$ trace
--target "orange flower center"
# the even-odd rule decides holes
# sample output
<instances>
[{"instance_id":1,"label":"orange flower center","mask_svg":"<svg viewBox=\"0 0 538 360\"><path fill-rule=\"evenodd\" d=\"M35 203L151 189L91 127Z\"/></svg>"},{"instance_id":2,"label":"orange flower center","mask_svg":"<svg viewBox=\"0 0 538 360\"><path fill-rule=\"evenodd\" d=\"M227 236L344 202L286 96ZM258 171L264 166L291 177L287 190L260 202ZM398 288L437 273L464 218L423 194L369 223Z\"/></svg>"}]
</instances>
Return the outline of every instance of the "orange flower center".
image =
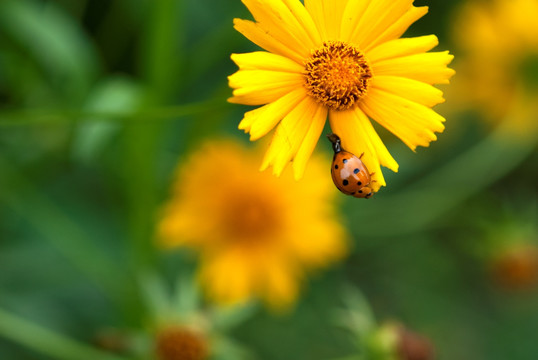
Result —
<instances>
[{"instance_id":1,"label":"orange flower center","mask_svg":"<svg viewBox=\"0 0 538 360\"><path fill-rule=\"evenodd\" d=\"M256 243L261 239L270 237L276 231L281 227L281 220L279 215L280 209L278 201L265 193L245 191L244 189L235 192L233 197L228 201L227 210L224 215L224 223L229 237L235 241L239 240L249 242L255 240Z\"/></svg>"},{"instance_id":2,"label":"orange flower center","mask_svg":"<svg viewBox=\"0 0 538 360\"><path fill-rule=\"evenodd\" d=\"M345 110L350 108L360 99L365 96L372 76L372 72L363 53L354 46L338 41L329 41L324 43L322 48L315 50L305 64L306 78L306 88L309 95L313 97L317 101L331 109L338 110Z\"/></svg>"},{"instance_id":3,"label":"orange flower center","mask_svg":"<svg viewBox=\"0 0 538 360\"><path fill-rule=\"evenodd\" d=\"M157 335L156 344L156 348L158 359L163 360L205 360L208 356L208 351L206 341L199 335L186 329L179 327L172 327L162 331Z\"/></svg>"}]
</instances>

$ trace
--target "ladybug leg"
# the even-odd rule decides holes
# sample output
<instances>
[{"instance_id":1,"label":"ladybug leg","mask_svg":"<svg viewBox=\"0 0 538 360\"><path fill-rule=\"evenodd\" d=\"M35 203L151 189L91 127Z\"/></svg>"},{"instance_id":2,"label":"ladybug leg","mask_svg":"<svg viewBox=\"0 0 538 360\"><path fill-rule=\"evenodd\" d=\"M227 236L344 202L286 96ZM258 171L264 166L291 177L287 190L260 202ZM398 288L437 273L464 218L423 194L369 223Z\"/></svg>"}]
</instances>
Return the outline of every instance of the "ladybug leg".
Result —
<instances>
[{"instance_id":1,"label":"ladybug leg","mask_svg":"<svg viewBox=\"0 0 538 360\"><path fill-rule=\"evenodd\" d=\"M376 174L376 173L377 172L373 172L368 175L372 176Z\"/></svg>"},{"instance_id":2,"label":"ladybug leg","mask_svg":"<svg viewBox=\"0 0 538 360\"><path fill-rule=\"evenodd\" d=\"M366 153L363 152L359 157L360 160L364 155Z\"/></svg>"}]
</instances>

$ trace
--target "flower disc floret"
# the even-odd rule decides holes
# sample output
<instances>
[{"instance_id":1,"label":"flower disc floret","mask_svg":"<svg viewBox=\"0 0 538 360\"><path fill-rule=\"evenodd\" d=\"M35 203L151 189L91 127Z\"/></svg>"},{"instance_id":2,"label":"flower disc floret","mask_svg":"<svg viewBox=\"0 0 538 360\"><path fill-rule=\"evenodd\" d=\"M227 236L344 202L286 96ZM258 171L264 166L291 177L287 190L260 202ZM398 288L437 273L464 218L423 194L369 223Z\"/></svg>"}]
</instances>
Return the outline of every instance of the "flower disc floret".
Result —
<instances>
[{"instance_id":1,"label":"flower disc floret","mask_svg":"<svg viewBox=\"0 0 538 360\"><path fill-rule=\"evenodd\" d=\"M250 243L254 244L272 237L278 228L282 227L282 221L279 210L282 205L279 199L270 198L265 194L259 194L256 190L252 191L243 189L234 189L230 192L229 197L226 201L228 211L224 212L221 223L223 231L227 238L236 241L240 240L246 245ZM237 196L237 194L242 194L245 196Z\"/></svg>"},{"instance_id":2,"label":"flower disc floret","mask_svg":"<svg viewBox=\"0 0 538 360\"><path fill-rule=\"evenodd\" d=\"M372 77L372 72L363 53L355 47L340 41L329 41L324 43L322 48L315 50L305 64L306 82L307 93L314 98L320 103L334 110L346 110L350 108L361 98L366 94L369 86L369 82Z\"/></svg>"}]
</instances>

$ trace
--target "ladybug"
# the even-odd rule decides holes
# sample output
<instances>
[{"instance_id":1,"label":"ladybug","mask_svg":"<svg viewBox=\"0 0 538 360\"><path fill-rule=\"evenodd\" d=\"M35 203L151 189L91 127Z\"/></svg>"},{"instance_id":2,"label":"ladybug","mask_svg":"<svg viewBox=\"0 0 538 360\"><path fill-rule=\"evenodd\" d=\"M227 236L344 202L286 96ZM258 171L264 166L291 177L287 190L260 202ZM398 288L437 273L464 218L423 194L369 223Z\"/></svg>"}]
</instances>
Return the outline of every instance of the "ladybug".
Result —
<instances>
[{"instance_id":1,"label":"ladybug","mask_svg":"<svg viewBox=\"0 0 538 360\"><path fill-rule=\"evenodd\" d=\"M370 174L366 166L361 160L364 153L358 157L353 154L342 149L340 137L335 134L331 134L327 136L332 143L334 154L331 170L332 179L336 187L345 194L353 196L357 198L369 198L374 194L370 184L376 181L371 179L372 174Z\"/></svg>"}]
</instances>

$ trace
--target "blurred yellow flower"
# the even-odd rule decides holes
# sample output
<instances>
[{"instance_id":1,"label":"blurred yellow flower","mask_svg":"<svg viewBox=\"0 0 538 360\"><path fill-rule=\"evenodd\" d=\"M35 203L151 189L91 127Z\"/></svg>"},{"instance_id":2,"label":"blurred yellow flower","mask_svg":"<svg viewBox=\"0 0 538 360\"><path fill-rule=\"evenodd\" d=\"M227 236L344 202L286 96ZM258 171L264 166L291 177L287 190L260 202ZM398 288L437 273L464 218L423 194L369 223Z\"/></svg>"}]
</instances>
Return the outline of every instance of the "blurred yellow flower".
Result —
<instances>
[{"instance_id":1,"label":"blurred yellow flower","mask_svg":"<svg viewBox=\"0 0 538 360\"><path fill-rule=\"evenodd\" d=\"M269 305L276 308L289 306L297 298L299 282L307 270L324 266L342 258L346 253L346 233L335 212L334 199L336 192L327 173L326 162L314 157L303 181L296 182L289 174L277 179L266 172L259 172L254 163L255 154L235 143L222 141L206 144L181 166L173 197L166 208L160 227L162 243L165 247L186 246L198 250L201 256L199 279L202 285L213 300L224 304L241 302L253 297L264 298Z\"/></svg>"},{"instance_id":2,"label":"blurred yellow flower","mask_svg":"<svg viewBox=\"0 0 538 360\"><path fill-rule=\"evenodd\" d=\"M398 165L381 140L369 119L374 120L398 137L413 150L418 146L427 146L436 139L435 132L443 132L445 119L430 108L444 101L442 92L431 85L446 83L455 72L447 67L453 57L446 52L426 53L439 43L435 35L412 38L399 39L409 26L427 13L428 7L413 7L413 0L305 0L304 5L298 0L242 0L255 18L255 22L239 19L234 20L235 28L250 40L267 51L231 55L233 60L240 70L229 77L229 84L234 90L231 102L262 107L246 113L239 127L249 133L252 141L259 139L276 127L272 141L263 161L262 170L272 165L274 174L279 175L291 160L295 178L300 179L323 129L327 115L333 132L340 136L344 149L356 154L364 154L363 160L377 181L375 191L386 184L379 165L398 171Z\"/></svg>"},{"instance_id":3,"label":"blurred yellow flower","mask_svg":"<svg viewBox=\"0 0 538 360\"><path fill-rule=\"evenodd\" d=\"M488 119L497 122L510 113L514 130L527 131L536 125L536 114L538 114L536 85L534 90L528 86L529 81L531 72L538 73L538 22L536 18L538 14L538 0L495 0L491 1L474 1L466 2L461 9L454 27L455 42L462 48L463 54L457 66L461 76L456 80L452 89L461 103L480 109Z\"/></svg>"}]
</instances>

